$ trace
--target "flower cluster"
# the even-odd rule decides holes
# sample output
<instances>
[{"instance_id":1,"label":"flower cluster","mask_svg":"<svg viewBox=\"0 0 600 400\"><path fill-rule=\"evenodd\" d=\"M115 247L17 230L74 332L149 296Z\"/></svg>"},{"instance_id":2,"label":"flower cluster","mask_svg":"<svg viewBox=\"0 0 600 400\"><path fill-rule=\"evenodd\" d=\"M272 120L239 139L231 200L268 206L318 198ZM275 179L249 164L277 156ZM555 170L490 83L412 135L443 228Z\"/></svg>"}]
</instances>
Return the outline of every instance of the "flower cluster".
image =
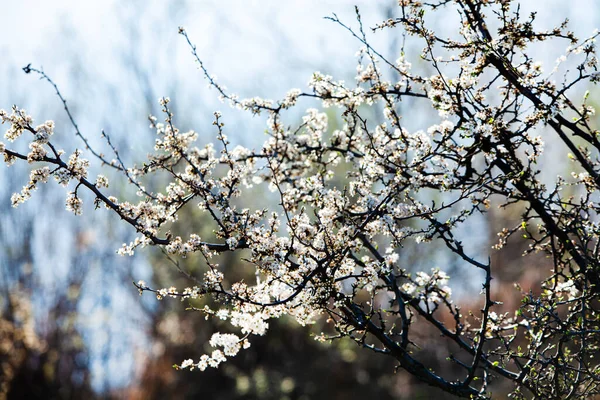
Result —
<instances>
[{"instance_id":1,"label":"flower cluster","mask_svg":"<svg viewBox=\"0 0 600 400\"><path fill-rule=\"evenodd\" d=\"M2 124L7 123L10 125L9 129L5 132L4 137L10 142L14 142L18 137L22 135L25 130L32 130L31 125L33 121L32 117L26 113L26 111L15 106L13 106L11 114L4 110L0 110L0 119Z\"/></svg>"},{"instance_id":2,"label":"flower cluster","mask_svg":"<svg viewBox=\"0 0 600 400\"><path fill-rule=\"evenodd\" d=\"M246 339L242 339L234 334L228 334L214 333L209 342L212 347L222 347L224 350L217 349L213 351L211 355L203 355L197 363L195 363L190 359L183 361L179 368L184 369L189 367L192 371L195 367L202 371L205 370L208 366L216 368L222 362L226 361L226 356L233 357L239 352L241 348L248 348L250 345Z\"/></svg>"},{"instance_id":3,"label":"flower cluster","mask_svg":"<svg viewBox=\"0 0 600 400\"><path fill-rule=\"evenodd\" d=\"M417 297L422 300L429 303L438 303L443 299L449 299L453 290L448 285L449 277L446 273L438 269L435 268L431 270L431 275L421 271L416 273L416 277L403 284L401 287L404 292L409 296Z\"/></svg>"}]
</instances>

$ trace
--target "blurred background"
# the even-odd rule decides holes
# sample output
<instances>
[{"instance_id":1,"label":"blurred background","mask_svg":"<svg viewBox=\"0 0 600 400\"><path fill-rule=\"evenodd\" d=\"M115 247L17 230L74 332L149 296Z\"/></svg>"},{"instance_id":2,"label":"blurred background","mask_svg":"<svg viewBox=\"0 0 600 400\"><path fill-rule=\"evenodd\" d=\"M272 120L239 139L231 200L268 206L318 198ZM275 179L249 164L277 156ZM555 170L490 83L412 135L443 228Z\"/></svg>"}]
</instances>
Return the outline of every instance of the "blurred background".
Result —
<instances>
[{"instance_id":1,"label":"blurred background","mask_svg":"<svg viewBox=\"0 0 600 400\"><path fill-rule=\"evenodd\" d=\"M149 249L127 258L115 254L116 249L132 238L135 232L106 210L94 211L89 196L83 217L76 217L64 209L65 190L52 183L41 187L30 201L13 210L9 197L27 183L29 165L18 164L0 170L0 398L57 399L190 399L194 398L225 399L409 399L446 398L444 394L419 384L394 367L392 360L359 349L353 342L317 343L309 333L319 331L319 325L305 328L286 318L272 322L268 335L253 340L252 347L214 371L175 371L172 366L188 358L197 359L218 323L188 310L181 301L158 301L150 295L139 296L131 281L145 280L151 287L192 286L159 252ZM354 79L358 43L345 29L322 18L335 12L344 22L356 27L354 5L359 5L366 27L396 15L396 1L158 1L146 0L90 2L72 1L0 1L0 108L8 109L14 104L26 109L39 123L51 118L57 126L54 142L67 151L83 148L50 84L20 70L27 64L43 69L58 84L81 130L95 148L110 154L99 133L107 131L127 165L142 161L155 142L148 125L147 114L159 115L158 97L170 96L178 128L199 131L201 144L214 141L213 111L222 110L228 136L235 145L259 146L264 139L264 118L233 110L219 102L217 92L208 88L177 28L184 26L210 72L218 76L218 81L242 97L281 98L291 88L305 89L312 72L319 71L350 82ZM551 268L544 257L522 259L523 243L512 242L501 252L490 252L498 231L519 222L519 208L501 214L494 209L471 226L467 241L475 253L491 254L496 273L494 292L503 297L507 311L517 305L520 298L512 283L517 282L526 290L536 290L535 281ZM451 273L458 302L466 309L478 310L480 280L443 252L419 253L409 245L400 254L407 269L419 270L439 266ZM544 1L544 9L534 10L541 2L523 0L524 11L539 11L539 27L550 27L568 16L576 33L583 37L599 25L596 2L584 0L569 3L558 0ZM441 373L452 373L453 365L445 361L449 349L437 333L421 328L422 358L439 363ZM398 58L403 41L399 30L369 34L370 43L391 60ZM103 173L112 178L109 194L132 199L136 192L97 163L91 173ZM188 209L180 229L191 233L203 225L203 216ZM430 17L430 23L444 32L457 15L446 11ZM427 66L419 62L420 43L406 43L405 49L415 68L427 73ZM539 50L531 56L541 59L550 70L563 48L554 53ZM286 115L290 124L299 121L305 109L318 104L306 101ZM221 263L239 277L246 273L233 256ZM556 160L548 166L548 177L567 172L569 166ZM202 266L190 258L182 266L201 277ZM414 113L413 128L425 124L429 111ZM546 139L549 153L562 151ZM341 121L332 113L332 128ZM157 178L148 185L165 185ZM497 394L511 389L499 386Z\"/></svg>"}]
</instances>

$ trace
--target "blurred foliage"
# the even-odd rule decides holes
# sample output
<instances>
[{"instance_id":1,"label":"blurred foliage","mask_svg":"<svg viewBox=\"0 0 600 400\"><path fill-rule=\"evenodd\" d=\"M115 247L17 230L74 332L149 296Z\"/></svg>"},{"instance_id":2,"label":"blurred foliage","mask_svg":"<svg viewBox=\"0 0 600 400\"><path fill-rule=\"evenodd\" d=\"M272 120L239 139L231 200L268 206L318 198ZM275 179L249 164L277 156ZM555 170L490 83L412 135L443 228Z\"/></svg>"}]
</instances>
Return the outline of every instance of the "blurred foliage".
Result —
<instances>
[{"instance_id":1,"label":"blurred foliage","mask_svg":"<svg viewBox=\"0 0 600 400\"><path fill-rule=\"evenodd\" d=\"M0 400L9 399L92 399L96 397L90 385L86 351L83 341L74 323L77 317L70 299L64 298L52 308L49 320L55 322L41 335L36 328L29 294L25 291L15 288L9 292L2 307L3 313L0 319Z\"/></svg>"}]
</instances>

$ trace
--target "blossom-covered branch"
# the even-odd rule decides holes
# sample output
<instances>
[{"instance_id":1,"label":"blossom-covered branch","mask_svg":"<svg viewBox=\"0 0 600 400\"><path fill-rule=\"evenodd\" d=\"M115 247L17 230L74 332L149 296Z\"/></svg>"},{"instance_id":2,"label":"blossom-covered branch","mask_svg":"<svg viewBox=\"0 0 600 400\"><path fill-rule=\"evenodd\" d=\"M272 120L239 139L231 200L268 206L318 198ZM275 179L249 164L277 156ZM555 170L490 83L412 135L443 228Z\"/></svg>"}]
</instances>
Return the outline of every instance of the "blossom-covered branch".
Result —
<instances>
[{"instance_id":1,"label":"blossom-covered branch","mask_svg":"<svg viewBox=\"0 0 600 400\"><path fill-rule=\"evenodd\" d=\"M596 34L579 41L565 24L551 30L535 31L535 14L524 19L515 2L503 0L462 0L427 3L399 0L397 16L377 24L372 31L390 29L424 45L420 58L428 64L430 75L419 74L404 51L391 61L370 44L357 8L358 30L334 16L329 19L359 40L357 75L352 85L317 72L311 76L306 93L294 88L282 100L241 99L218 83L209 72L184 28L179 29L207 81L230 106L267 116L267 140L258 150L231 145L221 113L214 113L215 143L198 148L196 131L180 132L168 98L160 98L163 117L150 116L150 126L156 133L155 150L140 167L125 168L122 161L107 162L100 153L91 152L100 162L116 167L138 189L139 203L124 202L108 194L107 178L88 179L88 162L79 150L67 157L50 142L55 127L52 121L36 126L25 110L0 111L9 143L28 133L30 152L25 155L0 143L0 151L9 165L19 159L43 166L32 171L29 183L11 199L16 206L28 199L37 186L53 177L63 186L74 186L67 196L67 208L79 215L83 209L79 189L92 191L97 206L103 205L136 229L138 236L118 251L126 255L149 245L158 245L173 258L199 254L206 269L196 285L188 288L152 288L140 280L136 289L155 293L158 299L172 297L190 302L191 308L227 322L240 333L218 332L209 340L214 352L181 362L179 369L214 368L251 345L252 335L265 335L270 320L287 314L303 326L325 317L331 328L315 336L320 340L349 338L362 347L391 358L419 380L462 398L490 398L489 383L496 377L514 382L513 398L583 398L599 393L598 335L599 257L598 195L600 176L598 131L593 128L594 107L567 96L577 88L600 81L595 46ZM552 259L553 268L541 283L541 294L524 293L522 305L512 313L501 313L492 292L493 267L490 252L499 251L516 232L531 245L525 255L542 251ZM452 300L450 277L439 267L417 272L400 261L404 246L412 242L425 249L437 242L469 270L481 272L482 309L465 316ZM521 224L500 231L498 244L486 254L474 251L460 240L459 228L494 206L504 207L521 206ZM463 374L459 381L442 376L421 357L416 325L426 323L457 349L447 357ZM544 140L560 141L570 152L563 156L576 166L572 175L548 182L539 166L545 162ZM527 52L537 41L566 42L566 53L548 74ZM172 230L182 207L198 207L212 223L212 233L201 230L185 236ZM255 283L232 279L224 274L216 256L224 252L237 252L256 274ZM449 7L461 17L452 37L440 37L429 26L426 15ZM316 102L295 126L285 126L282 116L302 100ZM414 131L407 128L424 122L401 106L405 101L434 111L434 120ZM163 192L149 193L141 182L160 171L170 176ZM275 202L254 210L245 196L267 188ZM326 108L338 109L342 125L331 129ZM572 66L559 85L555 81L559 66ZM215 301L198 308L198 300L209 297ZM28 66L26 72L37 72L54 84L44 73ZM382 110L373 120L373 110Z\"/></svg>"}]
</instances>

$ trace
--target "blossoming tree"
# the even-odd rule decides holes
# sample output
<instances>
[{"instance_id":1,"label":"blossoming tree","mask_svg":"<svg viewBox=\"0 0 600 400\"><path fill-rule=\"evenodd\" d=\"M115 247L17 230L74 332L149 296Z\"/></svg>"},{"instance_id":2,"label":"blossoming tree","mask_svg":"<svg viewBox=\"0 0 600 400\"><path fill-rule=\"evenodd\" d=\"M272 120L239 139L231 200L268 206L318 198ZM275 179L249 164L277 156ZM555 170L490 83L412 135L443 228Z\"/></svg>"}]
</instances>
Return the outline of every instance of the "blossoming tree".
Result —
<instances>
[{"instance_id":1,"label":"blossoming tree","mask_svg":"<svg viewBox=\"0 0 600 400\"><path fill-rule=\"evenodd\" d=\"M252 335L267 335L270 320L288 315L304 326L324 317L332 329L316 333L318 341L348 338L366 349L394 359L400 367L423 382L462 398L490 398L490 381L500 379L514 382L513 398L582 398L599 393L600 365L597 360L599 339L600 249L598 220L600 176L598 131L593 126L594 109L586 102L571 98L577 87L599 81L594 35L581 41L564 24L552 30L534 30L534 14L524 19L517 4L509 0L441 0L428 3L400 0L396 17L382 22L371 29L388 30L424 44L420 58L430 67L431 75L417 74L405 54L391 62L368 43L358 10L356 31L335 16L329 18L360 41L356 82L351 84L314 72L307 91L291 90L283 100L241 99L227 91L209 74L183 28L178 29L189 44L201 71L225 102L254 114L267 114L267 141L258 149L231 146L221 114L215 112L216 143L198 149L196 131L180 132L168 98L160 99L163 117L149 117L156 134L155 150L140 167L126 168L113 145L114 161L91 148L71 117L76 133L93 159L120 172L137 191L140 200L135 204L110 196L107 177L91 177L82 150L67 155L51 141L55 126L51 120L37 126L24 110L0 111L7 141L29 140L30 152L20 152L1 142L0 149L8 166L21 159L35 165L25 186L11 197L14 207L27 200L38 185L52 178L69 189L65 206L77 215L82 213L81 191L93 192L96 207L107 207L138 232L136 239L117 250L125 256L147 246L159 246L174 260L197 252L207 269L191 288L153 288L141 281L135 284L140 293L151 291L159 298L180 298L208 317L229 321L232 333L215 333L209 343L215 350L197 359L182 360L178 368L203 370L218 366L252 344ZM501 249L516 232L531 245L525 254L544 252L554 264L536 292L524 293L520 307L511 313L497 313L499 303L492 292L494 268L488 255ZM425 249L437 241L468 268L481 272L481 309L465 315L452 300L450 278L440 268L413 272L399 261L399 254L410 241ZM456 230L492 207L502 207L521 205L521 223L500 231L498 244L485 255L466 247ZM440 375L421 359L417 323L426 323L455 347L448 359L463 373L460 380ZM213 222L212 236L193 234L184 237L171 230L180 210L187 206L200 208ZM565 147L564 158L573 165L573 175L547 180L539 169L544 160L544 137ZM328 115L318 108L309 108L299 124L287 127L281 118L301 98L311 98L325 108L339 109L343 126L336 130L328 129ZM566 53L548 73L529 54L529 48L539 41L565 42ZM223 274L217 261L223 252L236 252L256 274L255 282L235 281ZM457 11L453 37L441 37L429 28L426 16L443 8ZM404 125L414 116L401 110L402 101L438 111L435 122L411 131ZM269 208L250 209L243 194L256 192L257 187L269 188L279 203ZM155 173L166 173L171 179L164 191L148 191L143 182ZM366 119L373 109L382 110L378 122ZM28 66L23 69L52 81L41 71ZM212 298L197 308L198 300Z\"/></svg>"}]
</instances>

